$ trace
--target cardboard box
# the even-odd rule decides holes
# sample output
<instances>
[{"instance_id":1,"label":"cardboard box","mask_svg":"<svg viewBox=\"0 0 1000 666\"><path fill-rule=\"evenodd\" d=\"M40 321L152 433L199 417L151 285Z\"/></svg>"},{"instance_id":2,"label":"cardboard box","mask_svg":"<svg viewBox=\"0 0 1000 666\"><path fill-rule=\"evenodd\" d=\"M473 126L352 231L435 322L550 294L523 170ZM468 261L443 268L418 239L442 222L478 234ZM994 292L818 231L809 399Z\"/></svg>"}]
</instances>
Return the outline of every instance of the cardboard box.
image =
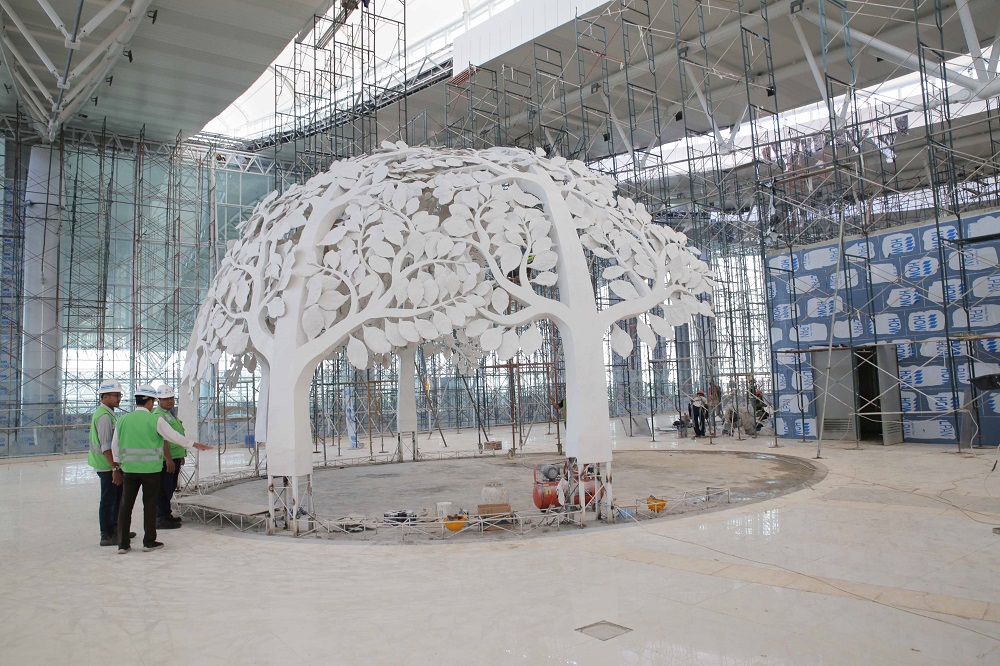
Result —
<instances>
[{"instance_id":1,"label":"cardboard box","mask_svg":"<svg viewBox=\"0 0 1000 666\"><path fill-rule=\"evenodd\" d=\"M503 515L511 513L511 504L479 504L477 512L480 516L488 516Z\"/></svg>"},{"instance_id":2,"label":"cardboard box","mask_svg":"<svg viewBox=\"0 0 1000 666\"><path fill-rule=\"evenodd\" d=\"M485 523L482 527L483 531L493 531L508 528L512 522L503 518L511 514L511 504L479 504L477 512L479 516L486 519Z\"/></svg>"}]
</instances>

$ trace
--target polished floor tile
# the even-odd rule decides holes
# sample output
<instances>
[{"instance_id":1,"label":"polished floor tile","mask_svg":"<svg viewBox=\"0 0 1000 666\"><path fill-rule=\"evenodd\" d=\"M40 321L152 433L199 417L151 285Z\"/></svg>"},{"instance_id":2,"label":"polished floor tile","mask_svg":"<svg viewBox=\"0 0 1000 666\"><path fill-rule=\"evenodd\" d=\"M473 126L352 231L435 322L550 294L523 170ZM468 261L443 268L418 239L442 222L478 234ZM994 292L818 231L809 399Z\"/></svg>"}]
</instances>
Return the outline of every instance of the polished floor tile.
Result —
<instances>
[{"instance_id":1,"label":"polished floor tile","mask_svg":"<svg viewBox=\"0 0 1000 666\"><path fill-rule=\"evenodd\" d=\"M1000 664L1000 538L990 530L1000 523L1000 474L989 474L992 458L957 455L942 446L905 445L856 449L829 447L823 453L828 476L815 486L752 505L607 529L566 530L556 535L502 542L482 540L403 544L254 535L186 522L183 529L161 532L164 550L118 556L115 549L97 547L97 478L80 458L0 462L0 663L21 664L593 664L748 665L819 664ZM778 450L767 449L769 440L656 442L619 436L616 448L769 451L811 459L814 448L788 442ZM576 629L603 620L632 630L604 642ZM206 459L213 471L245 468L246 451Z\"/></svg>"}]
</instances>

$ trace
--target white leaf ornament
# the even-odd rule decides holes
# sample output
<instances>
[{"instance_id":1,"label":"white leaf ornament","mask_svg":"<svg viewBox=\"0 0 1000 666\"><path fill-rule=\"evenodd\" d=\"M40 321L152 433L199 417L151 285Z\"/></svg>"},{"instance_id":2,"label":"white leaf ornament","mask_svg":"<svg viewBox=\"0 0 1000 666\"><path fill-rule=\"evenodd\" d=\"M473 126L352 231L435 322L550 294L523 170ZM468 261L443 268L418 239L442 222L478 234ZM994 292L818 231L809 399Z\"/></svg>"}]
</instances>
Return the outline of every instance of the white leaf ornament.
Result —
<instances>
[{"instance_id":1,"label":"white leaf ornament","mask_svg":"<svg viewBox=\"0 0 1000 666\"><path fill-rule=\"evenodd\" d=\"M552 286L556 284L558 280L557 274L552 272L547 271L545 272L539 273L532 278L530 282L543 286Z\"/></svg>"},{"instance_id":2,"label":"white leaf ornament","mask_svg":"<svg viewBox=\"0 0 1000 666\"><path fill-rule=\"evenodd\" d=\"M311 306L304 311L302 316L301 323L302 329L310 340L318 336L325 326L325 317L323 311L317 306Z\"/></svg>"},{"instance_id":3,"label":"white leaf ornament","mask_svg":"<svg viewBox=\"0 0 1000 666\"><path fill-rule=\"evenodd\" d=\"M649 347L652 348L656 346L656 335L652 328L644 321L642 319L638 319L636 323L636 328L637 334L640 340Z\"/></svg>"},{"instance_id":4,"label":"white leaf ornament","mask_svg":"<svg viewBox=\"0 0 1000 666\"><path fill-rule=\"evenodd\" d=\"M519 337L515 329L510 329L503 334L501 344L496 352L499 360L505 362L515 356L519 348Z\"/></svg>"},{"instance_id":5,"label":"white leaf ornament","mask_svg":"<svg viewBox=\"0 0 1000 666\"><path fill-rule=\"evenodd\" d=\"M387 339L385 332L378 328L370 326L366 326L362 328L362 334L365 345L374 353L381 354L387 353L392 351L392 346Z\"/></svg>"},{"instance_id":6,"label":"white leaf ornament","mask_svg":"<svg viewBox=\"0 0 1000 666\"><path fill-rule=\"evenodd\" d=\"M479 338L480 345L484 351L493 351L499 348L503 341L503 329L494 327L487 329Z\"/></svg>"},{"instance_id":7,"label":"white leaf ornament","mask_svg":"<svg viewBox=\"0 0 1000 666\"><path fill-rule=\"evenodd\" d=\"M616 324L611 327L611 339L610 341L612 349L621 357L626 358L632 353L634 346L631 336Z\"/></svg>"},{"instance_id":8,"label":"white leaf ornament","mask_svg":"<svg viewBox=\"0 0 1000 666\"><path fill-rule=\"evenodd\" d=\"M610 283L610 288L613 293L619 297L626 300L634 299L638 297L638 293L632 283L625 280L615 280Z\"/></svg>"},{"instance_id":9,"label":"white leaf ornament","mask_svg":"<svg viewBox=\"0 0 1000 666\"><path fill-rule=\"evenodd\" d=\"M353 366L359 370L364 370L368 367L369 359L369 352L366 346L361 341L350 335L347 345L347 359Z\"/></svg>"},{"instance_id":10,"label":"white leaf ornament","mask_svg":"<svg viewBox=\"0 0 1000 666\"><path fill-rule=\"evenodd\" d=\"M530 325L520 336L520 348L524 354L530 356L539 350L543 343L543 336L536 326Z\"/></svg>"}]
</instances>

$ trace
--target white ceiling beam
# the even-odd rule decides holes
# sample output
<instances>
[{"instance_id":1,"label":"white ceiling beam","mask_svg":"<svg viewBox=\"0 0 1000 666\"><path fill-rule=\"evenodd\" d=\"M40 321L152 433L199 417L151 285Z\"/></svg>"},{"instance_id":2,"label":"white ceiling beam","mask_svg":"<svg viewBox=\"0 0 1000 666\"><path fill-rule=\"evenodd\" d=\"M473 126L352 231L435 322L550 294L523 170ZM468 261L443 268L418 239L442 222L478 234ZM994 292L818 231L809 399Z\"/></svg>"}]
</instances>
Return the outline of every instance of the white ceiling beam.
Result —
<instances>
[{"instance_id":1,"label":"white ceiling beam","mask_svg":"<svg viewBox=\"0 0 1000 666\"><path fill-rule=\"evenodd\" d=\"M633 160L635 158L634 147L628 134L623 128L623 124L613 109L609 99L605 95L604 99L609 113L609 117L616 130L619 134L628 152L632 156Z\"/></svg>"},{"instance_id":2,"label":"white ceiling beam","mask_svg":"<svg viewBox=\"0 0 1000 666\"><path fill-rule=\"evenodd\" d=\"M53 24L64 36L69 43L72 39L72 37L68 32L64 23L55 10L47 0L36 0L39 5L47 15Z\"/></svg>"},{"instance_id":3,"label":"white ceiling beam","mask_svg":"<svg viewBox=\"0 0 1000 666\"><path fill-rule=\"evenodd\" d=\"M826 84L824 79L820 72L814 56L802 29L797 14L791 14L789 17L805 57L822 99L826 103L828 93Z\"/></svg>"},{"instance_id":4,"label":"white ceiling beam","mask_svg":"<svg viewBox=\"0 0 1000 666\"><path fill-rule=\"evenodd\" d=\"M920 60L917 56L900 48L851 27L849 33L851 41L858 41L873 50L881 53L897 64L917 72L921 70ZM801 17L815 25L822 27L826 25L840 31L847 30L846 26L829 17L822 17L810 9L805 9L798 12ZM977 90L982 86L981 82L948 68L947 73L948 81L959 85L971 91ZM931 69L926 72L931 75L935 74Z\"/></svg>"},{"instance_id":5,"label":"white ceiling beam","mask_svg":"<svg viewBox=\"0 0 1000 666\"><path fill-rule=\"evenodd\" d=\"M693 87L697 97L704 112L710 121L717 145L721 145L723 141L722 137L716 122L713 110L710 108L701 86L696 80ZM688 76L693 80L692 69L696 68L691 62L685 61L686 68ZM703 77L703 81L707 84L706 77Z\"/></svg>"},{"instance_id":6,"label":"white ceiling beam","mask_svg":"<svg viewBox=\"0 0 1000 666\"><path fill-rule=\"evenodd\" d=\"M42 123L47 122L47 115L42 104L35 95L30 85L24 79L19 71L13 69L12 75L24 94L21 98L34 113Z\"/></svg>"},{"instance_id":7,"label":"white ceiling beam","mask_svg":"<svg viewBox=\"0 0 1000 666\"><path fill-rule=\"evenodd\" d=\"M973 60L973 64L980 82L986 82L988 77L986 67L980 46L979 41L971 12L968 5L968 0L955 0L959 18L970 54Z\"/></svg>"},{"instance_id":8,"label":"white ceiling beam","mask_svg":"<svg viewBox=\"0 0 1000 666\"><path fill-rule=\"evenodd\" d=\"M34 70L9 38L4 28L0 34L0 40L12 54L14 59L29 76L38 90L46 99L50 105L55 103L47 88L38 77Z\"/></svg>"},{"instance_id":9,"label":"white ceiling beam","mask_svg":"<svg viewBox=\"0 0 1000 666\"><path fill-rule=\"evenodd\" d=\"M705 36L706 46L710 46L718 42L734 39L739 37L743 28L752 29L767 25L759 11L744 13L742 27L738 21L727 22ZM655 58L658 70L667 71L677 62L676 46L672 45L652 54L650 58ZM627 82L627 75L626 70L622 69L610 73L607 79L608 88L614 90L622 86ZM786 1L767 8L769 22L786 15L790 12L790 4ZM526 122L527 118L527 111L514 115L511 119L511 124ZM688 45L692 52L701 49L700 41L690 41L680 40ZM591 93L585 90L581 96L585 99L596 93Z\"/></svg>"},{"instance_id":10,"label":"white ceiling beam","mask_svg":"<svg viewBox=\"0 0 1000 666\"><path fill-rule=\"evenodd\" d=\"M0 51L0 57L11 79L17 99L23 102L28 111L28 115L35 121L36 125L44 126L47 115L40 107L37 101L28 95L27 86L19 76L12 55L3 48L11 43L6 34L6 22L2 13L0 13Z\"/></svg>"},{"instance_id":11,"label":"white ceiling beam","mask_svg":"<svg viewBox=\"0 0 1000 666\"><path fill-rule=\"evenodd\" d=\"M43 64L52 74L58 80L60 76L59 71L20 18L13 10L7 0L0 0L0 6L8 15L20 31L22 35L36 53Z\"/></svg>"},{"instance_id":12,"label":"white ceiling beam","mask_svg":"<svg viewBox=\"0 0 1000 666\"><path fill-rule=\"evenodd\" d=\"M127 16L126 19L109 34L101 44L96 47L81 61L74 68L67 78L66 84L71 83L85 73L90 66L98 58L107 54L124 32L129 29L130 24Z\"/></svg>"},{"instance_id":13,"label":"white ceiling beam","mask_svg":"<svg viewBox=\"0 0 1000 666\"><path fill-rule=\"evenodd\" d=\"M746 105L739 119L731 128L728 136L720 146L720 152L724 154L728 154L732 152L741 127L749 111L749 105Z\"/></svg>"},{"instance_id":14,"label":"white ceiling beam","mask_svg":"<svg viewBox=\"0 0 1000 666\"><path fill-rule=\"evenodd\" d=\"M77 44L103 23L108 16L119 8L124 2L124 0L113 0L94 16L79 32L77 36Z\"/></svg>"},{"instance_id":15,"label":"white ceiling beam","mask_svg":"<svg viewBox=\"0 0 1000 666\"><path fill-rule=\"evenodd\" d=\"M998 20L998 24L994 31L994 36L991 48L991 53L988 68L988 74L991 76L995 75L997 71L998 61L1000 61L1000 20Z\"/></svg>"},{"instance_id":16,"label":"white ceiling beam","mask_svg":"<svg viewBox=\"0 0 1000 666\"><path fill-rule=\"evenodd\" d=\"M59 129L88 99L91 91L106 78L118 58L122 57L121 51L127 45L138 28L145 13L152 0L134 0L132 7L119 28L124 28L108 49L102 61L66 95L60 108L54 109L49 123L48 132L50 140L54 140Z\"/></svg>"}]
</instances>

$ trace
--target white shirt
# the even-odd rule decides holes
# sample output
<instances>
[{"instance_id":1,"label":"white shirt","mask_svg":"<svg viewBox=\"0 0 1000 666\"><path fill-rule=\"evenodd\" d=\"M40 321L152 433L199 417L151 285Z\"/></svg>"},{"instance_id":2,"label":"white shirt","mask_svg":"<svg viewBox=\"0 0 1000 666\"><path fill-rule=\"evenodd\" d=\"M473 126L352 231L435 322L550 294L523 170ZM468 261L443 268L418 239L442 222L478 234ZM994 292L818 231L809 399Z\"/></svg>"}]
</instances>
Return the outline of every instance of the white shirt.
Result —
<instances>
[{"instance_id":1,"label":"white shirt","mask_svg":"<svg viewBox=\"0 0 1000 666\"><path fill-rule=\"evenodd\" d=\"M175 430L162 418L157 418L157 431L159 435L169 442L177 444L190 451L196 442ZM112 441L111 448L114 462L119 464L121 460L120 453L118 431L116 427ZM136 409L146 409L146 411L152 411L141 406Z\"/></svg>"}]
</instances>

